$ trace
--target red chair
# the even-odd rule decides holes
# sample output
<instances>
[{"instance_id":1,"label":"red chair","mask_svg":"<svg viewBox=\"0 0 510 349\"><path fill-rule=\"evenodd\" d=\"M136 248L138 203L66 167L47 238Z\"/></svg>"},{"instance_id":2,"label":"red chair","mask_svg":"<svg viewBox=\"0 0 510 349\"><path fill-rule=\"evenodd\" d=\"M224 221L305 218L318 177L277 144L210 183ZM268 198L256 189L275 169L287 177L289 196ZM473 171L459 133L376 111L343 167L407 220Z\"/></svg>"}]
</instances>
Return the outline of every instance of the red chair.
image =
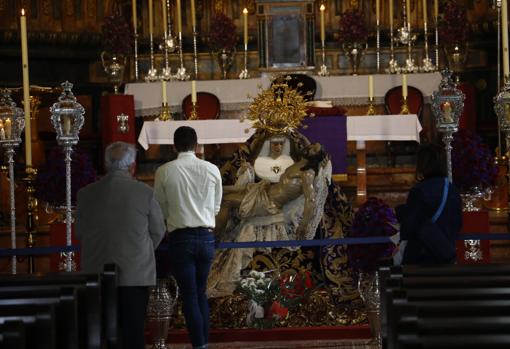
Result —
<instances>
[{"instance_id":1,"label":"red chair","mask_svg":"<svg viewBox=\"0 0 510 349\"><path fill-rule=\"evenodd\" d=\"M389 160L389 165L394 166L396 165L396 155L414 155L417 147L417 143L413 141L405 141L395 142L387 141L387 149ZM387 114L400 114L401 108L403 103L402 90L402 86L396 86L387 91L384 98L385 104L385 109ZM424 100L422 92L414 86L408 86L408 92L407 103L410 114L416 114L421 124L423 125L422 119L422 115ZM422 132L422 134L426 134L426 132Z\"/></svg>"},{"instance_id":2,"label":"red chair","mask_svg":"<svg viewBox=\"0 0 510 349\"><path fill-rule=\"evenodd\" d=\"M218 98L214 94L207 92L197 92L197 113L198 119L202 120L211 119L218 119L220 115L220 102ZM184 119L189 119L192 109L192 103L191 94L185 97L182 102L182 110Z\"/></svg>"}]
</instances>

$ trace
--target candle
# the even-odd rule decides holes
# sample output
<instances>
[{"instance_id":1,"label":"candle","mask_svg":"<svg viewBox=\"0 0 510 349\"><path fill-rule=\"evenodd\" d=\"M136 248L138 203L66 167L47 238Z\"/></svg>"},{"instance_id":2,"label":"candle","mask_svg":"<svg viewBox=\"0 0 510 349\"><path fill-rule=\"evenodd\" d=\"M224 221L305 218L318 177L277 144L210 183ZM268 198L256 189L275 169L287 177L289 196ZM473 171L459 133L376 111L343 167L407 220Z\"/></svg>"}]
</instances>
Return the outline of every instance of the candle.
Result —
<instances>
[{"instance_id":1,"label":"candle","mask_svg":"<svg viewBox=\"0 0 510 349\"><path fill-rule=\"evenodd\" d=\"M191 13L192 27L195 28L196 26L196 16L195 5L195 1L193 0L191 0Z\"/></svg>"},{"instance_id":2,"label":"candle","mask_svg":"<svg viewBox=\"0 0 510 349\"><path fill-rule=\"evenodd\" d=\"M407 80L407 74L402 74L402 95L404 99L406 99L408 95Z\"/></svg>"},{"instance_id":3,"label":"candle","mask_svg":"<svg viewBox=\"0 0 510 349\"><path fill-rule=\"evenodd\" d=\"M406 12L407 22L410 23L411 21L411 15L410 4L410 0L406 0Z\"/></svg>"},{"instance_id":4,"label":"candle","mask_svg":"<svg viewBox=\"0 0 510 349\"><path fill-rule=\"evenodd\" d=\"M12 124L10 118L7 118L5 121L4 125L5 133L5 137L6 139L10 139L11 138L12 130Z\"/></svg>"},{"instance_id":5,"label":"candle","mask_svg":"<svg viewBox=\"0 0 510 349\"><path fill-rule=\"evenodd\" d=\"M448 101L443 104L443 121L446 123L453 123L452 112L452 107L450 103Z\"/></svg>"},{"instance_id":6,"label":"candle","mask_svg":"<svg viewBox=\"0 0 510 349\"><path fill-rule=\"evenodd\" d=\"M23 79L23 89L25 121L25 159L27 168L32 166L31 140L30 105L29 75L28 60L27 30L25 12L22 8L20 20L21 38L22 63ZM10 138L11 128L11 122L8 118L9 122L9 128L7 131L7 119L5 124L6 130L6 137Z\"/></svg>"},{"instance_id":7,"label":"candle","mask_svg":"<svg viewBox=\"0 0 510 349\"><path fill-rule=\"evenodd\" d=\"M372 100L374 96L374 84L373 75L369 75L368 77L369 93L369 99Z\"/></svg>"},{"instance_id":8,"label":"candle","mask_svg":"<svg viewBox=\"0 0 510 349\"><path fill-rule=\"evenodd\" d=\"M176 0L176 4L177 20L177 28L178 32L182 32L182 28L181 11L181 0Z\"/></svg>"},{"instance_id":9,"label":"candle","mask_svg":"<svg viewBox=\"0 0 510 349\"><path fill-rule=\"evenodd\" d=\"M508 9L507 0L503 0L502 3L501 13L502 15L502 29L501 27L502 35L502 44L503 66L503 70L505 82L508 77L509 71L509 54L508 47L509 43L508 38L508 19L507 17L508 13Z\"/></svg>"},{"instance_id":10,"label":"candle","mask_svg":"<svg viewBox=\"0 0 510 349\"><path fill-rule=\"evenodd\" d=\"M149 16L149 35L152 36L153 34L153 0L149 0L148 2Z\"/></svg>"},{"instance_id":11,"label":"candle","mask_svg":"<svg viewBox=\"0 0 510 349\"><path fill-rule=\"evenodd\" d=\"M162 102L163 104L167 104L167 82L164 80L162 80Z\"/></svg>"},{"instance_id":12,"label":"candle","mask_svg":"<svg viewBox=\"0 0 510 349\"><path fill-rule=\"evenodd\" d=\"M163 33L166 33L167 31L167 15L166 4L166 0L161 0L162 6L162 17L163 29Z\"/></svg>"},{"instance_id":13,"label":"candle","mask_svg":"<svg viewBox=\"0 0 510 349\"><path fill-rule=\"evenodd\" d=\"M71 120L69 115L64 115L62 116L63 122L63 131L64 135L68 135L70 134L71 126Z\"/></svg>"},{"instance_id":14,"label":"candle","mask_svg":"<svg viewBox=\"0 0 510 349\"><path fill-rule=\"evenodd\" d=\"M4 128L3 121L4 120L0 119L0 140L5 140L5 132Z\"/></svg>"},{"instance_id":15,"label":"candle","mask_svg":"<svg viewBox=\"0 0 510 349\"><path fill-rule=\"evenodd\" d=\"M434 17L437 24L437 22L439 9L438 4L438 0L434 0Z\"/></svg>"},{"instance_id":16,"label":"candle","mask_svg":"<svg viewBox=\"0 0 510 349\"><path fill-rule=\"evenodd\" d=\"M393 0L389 0L389 18L390 28L393 28Z\"/></svg>"},{"instance_id":17,"label":"candle","mask_svg":"<svg viewBox=\"0 0 510 349\"><path fill-rule=\"evenodd\" d=\"M379 23L380 17L380 0L376 0L376 22Z\"/></svg>"},{"instance_id":18,"label":"candle","mask_svg":"<svg viewBox=\"0 0 510 349\"><path fill-rule=\"evenodd\" d=\"M247 8L244 8L243 11L243 21L244 30L243 28L244 40L244 45L246 46L248 43L248 12Z\"/></svg>"},{"instance_id":19,"label":"candle","mask_svg":"<svg viewBox=\"0 0 510 349\"><path fill-rule=\"evenodd\" d=\"M192 80L191 84L192 92L192 103L196 103L197 101L196 83L196 81L194 80Z\"/></svg>"},{"instance_id":20,"label":"candle","mask_svg":"<svg viewBox=\"0 0 510 349\"><path fill-rule=\"evenodd\" d=\"M136 33L137 25L137 15L136 0L132 0L132 16L133 28Z\"/></svg>"},{"instance_id":21,"label":"candle","mask_svg":"<svg viewBox=\"0 0 510 349\"><path fill-rule=\"evenodd\" d=\"M422 5L423 3L423 19L424 23L425 23L429 22L427 20L427 0L423 0Z\"/></svg>"},{"instance_id":22,"label":"candle","mask_svg":"<svg viewBox=\"0 0 510 349\"><path fill-rule=\"evenodd\" d=\"M325 21L324 17L325 13L325 7L323 3L320 7L320 32L321 42L324 42L325 40Z\"/></svg>"}]
</instances>

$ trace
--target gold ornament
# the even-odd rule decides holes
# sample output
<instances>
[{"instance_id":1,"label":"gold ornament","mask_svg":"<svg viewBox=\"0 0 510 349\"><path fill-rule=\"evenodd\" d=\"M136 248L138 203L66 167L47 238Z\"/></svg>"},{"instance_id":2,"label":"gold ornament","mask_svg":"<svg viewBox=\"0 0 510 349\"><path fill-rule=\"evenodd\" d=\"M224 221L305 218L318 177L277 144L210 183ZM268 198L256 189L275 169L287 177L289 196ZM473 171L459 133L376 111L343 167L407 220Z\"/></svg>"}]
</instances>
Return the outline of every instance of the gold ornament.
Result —
<instances>
[{"instance_id":1,"label":"gold ornament","mask_svg":"<svg viewBox=\"0 0 510 349\"><path fill-rule=\"evenodd\" d=\"M265 130L271 134L285 134L301 126L301 122L307 114L307 105L302 95L295 89L290 88L284 81L282 84L280 79L274 81L270 87L262 91L254 100L249 109L247 119L253 121L253 128ZM284 80L290 80L291 76L287 76Z\"/></svg>"}]
</instances>

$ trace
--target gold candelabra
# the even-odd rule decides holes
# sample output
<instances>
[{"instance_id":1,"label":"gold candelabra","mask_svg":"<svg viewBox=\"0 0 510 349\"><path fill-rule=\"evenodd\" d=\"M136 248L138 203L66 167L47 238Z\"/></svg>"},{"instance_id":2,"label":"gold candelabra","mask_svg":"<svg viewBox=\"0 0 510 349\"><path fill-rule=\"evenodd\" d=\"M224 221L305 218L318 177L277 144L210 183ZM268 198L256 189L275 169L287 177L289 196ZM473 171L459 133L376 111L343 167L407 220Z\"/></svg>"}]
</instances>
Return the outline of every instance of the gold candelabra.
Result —
<instances>
[{"instance_id":1,"label":"gold candelabra","mask_svg":"<svg viewBox=\"0 0 510 349\"><path fill-rule=\"evenodd\" d=\"M168 104L169 103L162 103L161 110L161 112L158 118L160 121L164 121L171 120L173 119L171 115L170 108Z\"/></svg>"},{"instance_id":2,"label":"gold candelabra","mask_svg":"<svg viewBox=\"0 0 510 349\"><path fill-rule=\"evenodd\" d=\"M198 118L198 106L197 102L192 102L192 109L190 115L189 120L197 120Z\"/></svg>"},{"instance_id":3,"label":"gold candelabra","mask_svg":"<svg viewBox=\"0 0 510 349\"><path fill-rule=\"evenodd\" d=\"M376 111L375 112L374 102L374 98L372 97L370 98L369 99L369 104L368 109L366 115L375 115Z\"/></svg>"},{"instance_id":4,"label":"gold candelabra","mask_svg":"<svg viewBox=\"0 0 510 349\"><path fill-rule=\"evenodd\" d=\"M36 228L36 224L38 216L38 202L34 194L35 194L34 181L38 171L30 166L26 168L26 176L22 179L25 183L26 187L27 201L27 210L26 233L26 248L33 248L36 243L36 237L37 233ZM28 255L28 273L32 274L35 273L35 259L33 255Z\"/></svg>"},{"instance_id":5,"label":"gold candelabra","mask_svg":"<svg viewBox=\"0 0 510 349\"><path fill-rule=\"evenodd\" d=\"M401 115L405 114L409 114L410 113L407 101L407 97L403 97L403 103L401 107L400 113Z\"/></svg>"}]
</instances>

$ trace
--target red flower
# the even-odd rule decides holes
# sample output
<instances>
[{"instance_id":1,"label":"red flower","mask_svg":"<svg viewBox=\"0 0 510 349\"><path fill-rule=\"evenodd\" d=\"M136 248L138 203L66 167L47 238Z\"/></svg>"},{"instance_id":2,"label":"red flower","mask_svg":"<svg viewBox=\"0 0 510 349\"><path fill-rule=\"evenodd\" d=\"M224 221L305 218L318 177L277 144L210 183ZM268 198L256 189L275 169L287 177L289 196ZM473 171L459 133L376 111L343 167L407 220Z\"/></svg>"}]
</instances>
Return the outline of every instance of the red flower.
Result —
<instances>
[{"instance_id":1,"label":"red flower","mask_svg":"<svg viewBox=\"0 0 510 349\"><path fill-rule=\"evenodd\" d=\"M232 19L220 12L217 12L211 24L209 36L209 45L212 51L221 51L222 49L231 50L235 48L238 38L236 27Z\"/></svg>"},{"instance_id":2,"label":"red flower","mask_svg":"<svg viewBox=\"0 0 510 349\"><path fill-rule=\"evenodd\" d=\"M279 301L274 301L271 306L270 311L268 315L272 316L272 318L277 319L275 320L283 319L287 316L289 311L287 307L282 306Z\"/></svg>"},{"instance_id":3,"label":"red flower","mask_svg":"<svg viewBox=\"0 0 510 349\"><path fill-rule=\"evenodd\" d=\"M368 37L368 31L363 14L355 10L347 10L342 14L340 22L339 38L340 42L345 43L352 43L356 42L361 43L366 42Z\"/></svg>"},{"instance_id":4,"label":"red flower","mask_svg":"<svg viewBox=\"0 0 510 349\"><path fill-rule=\"evenodd\" d=\"M444 46L448 46L464 44L467 41L469 33L469 29L466 13L465 7L457 2L457 0L450 0L444 5L443 16L439 23L439 35Z\"/></svg>"},{"instance_id":5,"label":"red flower","mask_svg":"<svg viewBox=\"0 0 510 349\"><path fill-rule=\"evenodd\" d=\"M102 42L104 50L112 54L125 54L123 55L131 54L133 50L133 45L134 39L132 26L130 26L127 20L120 13L116 12L112 15L104 18L104 22L102 26Z\"/></svg>"}]
</instances>

